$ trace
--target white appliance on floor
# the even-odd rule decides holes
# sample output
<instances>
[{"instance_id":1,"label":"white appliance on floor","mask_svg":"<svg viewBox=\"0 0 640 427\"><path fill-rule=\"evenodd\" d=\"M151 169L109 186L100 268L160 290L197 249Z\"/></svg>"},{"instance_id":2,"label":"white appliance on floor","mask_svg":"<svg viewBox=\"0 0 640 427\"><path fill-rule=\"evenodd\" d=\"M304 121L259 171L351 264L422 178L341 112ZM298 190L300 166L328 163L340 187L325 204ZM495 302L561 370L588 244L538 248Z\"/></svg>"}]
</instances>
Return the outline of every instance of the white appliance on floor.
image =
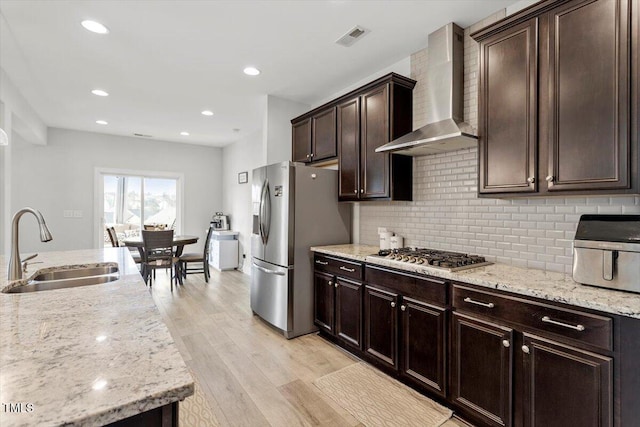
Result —
<instances>
[{"instance_id":1,"label":"white appliance on floor","mask_svg":"<svg viewBox=\"0 0 640 427\"><path fill-rule=\"evenodd\" d=\"M231 270L237 268L239 259L238 255L239 243L237 239L239 232L233 231L223 231L213 230L210 242L209 263L212 267L219 271L226 270Z\"/></svg>"}]
</instances>

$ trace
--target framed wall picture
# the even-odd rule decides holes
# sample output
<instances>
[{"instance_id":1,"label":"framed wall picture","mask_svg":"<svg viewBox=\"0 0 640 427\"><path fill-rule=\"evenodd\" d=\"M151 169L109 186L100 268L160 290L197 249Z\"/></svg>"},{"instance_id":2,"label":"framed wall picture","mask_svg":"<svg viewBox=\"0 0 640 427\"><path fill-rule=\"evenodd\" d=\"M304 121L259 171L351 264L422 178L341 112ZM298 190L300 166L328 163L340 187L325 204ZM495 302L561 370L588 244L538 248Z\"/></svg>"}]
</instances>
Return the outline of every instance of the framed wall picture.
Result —
<instances>
[{"instance_id":1,"label":"framed wall picture","mask_svg":"<svg viewBox=\"0 0 640 427\"><path fill-rule=\"evenodd\" d=\"M238 174L238 183L240 184L244 184L248 182L248 172L242 172Z\"/></svg>"}]
</instances>

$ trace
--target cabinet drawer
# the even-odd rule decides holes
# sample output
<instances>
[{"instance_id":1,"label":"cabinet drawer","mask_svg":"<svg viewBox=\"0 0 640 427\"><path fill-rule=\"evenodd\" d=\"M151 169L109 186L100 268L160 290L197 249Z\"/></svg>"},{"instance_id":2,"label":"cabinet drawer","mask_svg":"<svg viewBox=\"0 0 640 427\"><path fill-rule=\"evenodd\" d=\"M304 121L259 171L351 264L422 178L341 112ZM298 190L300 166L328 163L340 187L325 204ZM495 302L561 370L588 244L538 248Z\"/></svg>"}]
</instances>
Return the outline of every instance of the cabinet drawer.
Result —
<instances>
[{"instance_id":1,"label":"cabinet drawer","mask_svg":"<svg viewBox=\"0 0 640 427\"><path fill-rule=\"evenodd\" d=\"M557 338L594 346L608 350L613 350L613 322L611 318L526 300L518 298L480 290L460 285L453 285L452 305L455 309L479 314L519 324L527 328L531 328L551 334Z\"/></svg>"},{"instance_id":2,"label":"cabinet drawer","mask_svg":"<svg viewBox=\"0 0 640 427\"><path fill-rule=\"evenodd\" d=\"M363 267L361 263L346 260L327 256L315 255L314 266L315 270L329 273L337 276L355 279L358 280L362 280L363 274Z\"/></svg>"},{"instance_id":3,"label":"cabinet drawer","mask_svg":"<svg viewBox=\"0 0 640 427\"><path fill-rule=\"evenodd\" d=\"M365 270L366 280L369 284L373 284L386 287L404 295L418 298L426 302L434 303L443 306L447 304L447 291L446 282L432 278L388 270L383 268L367 265Z\"/></svg>"}]
</instances>

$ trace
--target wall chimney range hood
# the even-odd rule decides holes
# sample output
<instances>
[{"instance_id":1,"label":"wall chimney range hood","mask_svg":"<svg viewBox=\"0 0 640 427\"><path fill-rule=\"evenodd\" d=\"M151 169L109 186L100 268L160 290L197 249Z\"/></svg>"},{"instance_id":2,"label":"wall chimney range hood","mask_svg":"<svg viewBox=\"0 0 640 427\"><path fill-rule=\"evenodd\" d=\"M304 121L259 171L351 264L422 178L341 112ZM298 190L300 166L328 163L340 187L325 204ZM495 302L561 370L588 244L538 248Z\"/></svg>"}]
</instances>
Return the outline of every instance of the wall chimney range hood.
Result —
<instances>
[{"instance_id":1,"label":"wall chimney range hood","mask_svg":"<svg viewBox=\"0 0 640 427\"><path fill-rule=\"evenodd\" d=\"M464 72L463 68L464 56L463 48L464 44L464 30L452 22L428 35L426 80L427 90L427 100L426 111L428 124L414 131L377 148L375 152L390 152L407 155L417 156L433 154L473 147L477 146L477 136L474 128L463 120L463 101L464 93L463 88Z\"/></svg>"}]
</instances>

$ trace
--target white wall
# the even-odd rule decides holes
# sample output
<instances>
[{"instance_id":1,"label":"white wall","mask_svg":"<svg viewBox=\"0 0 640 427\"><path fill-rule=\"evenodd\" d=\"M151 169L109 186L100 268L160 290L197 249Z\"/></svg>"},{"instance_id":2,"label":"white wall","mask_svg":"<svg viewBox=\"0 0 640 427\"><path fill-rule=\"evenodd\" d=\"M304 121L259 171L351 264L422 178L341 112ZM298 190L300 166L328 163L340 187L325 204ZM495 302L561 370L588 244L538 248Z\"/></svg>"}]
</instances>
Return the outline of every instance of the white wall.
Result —
<instances>
[{"instance_id":1,"label":"white wall","mask_svg":"<svg viewBox=\"0 0 640 427\"><path fill-rule=\"evenodd\" d=\"M292 137L290 120L310 110L310 106L306 104L294 102L289 100L270 95L267 96L266 121L266 129L263 129L263 141L266 141L267 164L271 164L291 160L292 150Z\"/></svg>"},{"instance_id":2,"label":"white wall","mask_svg":"<svg viewBox=\"0 0 640 427\"><path fill-rule=\"evenodd\" d=\"M263 143L262 132L255 132L234 143L223 148L222 153L223 162L222 173L222 179L224 191L223 202L223 212L230 215L231 229L239 232L239 246L241 270L250 275L252 216L251 196L252 170L267 163L262 148ZM248 172L248 184L238 184L238 176L239 172Z\"/></svg>"},{"instance_id":3,"label":"white wall","mask_svg":"<svg viewBox=\"0 0 640 427\"><path fill-rule=\"evenodd\" d=\"M186 251L201 251L207 227L214 212L222 209L222 150L218 148L168 142L61 129L49 128L48 145L40 146L17 140L12 149L12 192L11 203L13 211L25 206L36 208L42 212L54 238L51 242L41 243L38 237L36 221L31 215L22 218L20 230L20 246L22 252L81 249L94 247L94 227L101 215L94 212L94 178L95 168L114 168L121 169L171 172L184 174L184 213L182 233L203 236L198 245L187 246ZM63 218L63 210L83 210L83 218Z\"/></svg>"}]
</instances>

